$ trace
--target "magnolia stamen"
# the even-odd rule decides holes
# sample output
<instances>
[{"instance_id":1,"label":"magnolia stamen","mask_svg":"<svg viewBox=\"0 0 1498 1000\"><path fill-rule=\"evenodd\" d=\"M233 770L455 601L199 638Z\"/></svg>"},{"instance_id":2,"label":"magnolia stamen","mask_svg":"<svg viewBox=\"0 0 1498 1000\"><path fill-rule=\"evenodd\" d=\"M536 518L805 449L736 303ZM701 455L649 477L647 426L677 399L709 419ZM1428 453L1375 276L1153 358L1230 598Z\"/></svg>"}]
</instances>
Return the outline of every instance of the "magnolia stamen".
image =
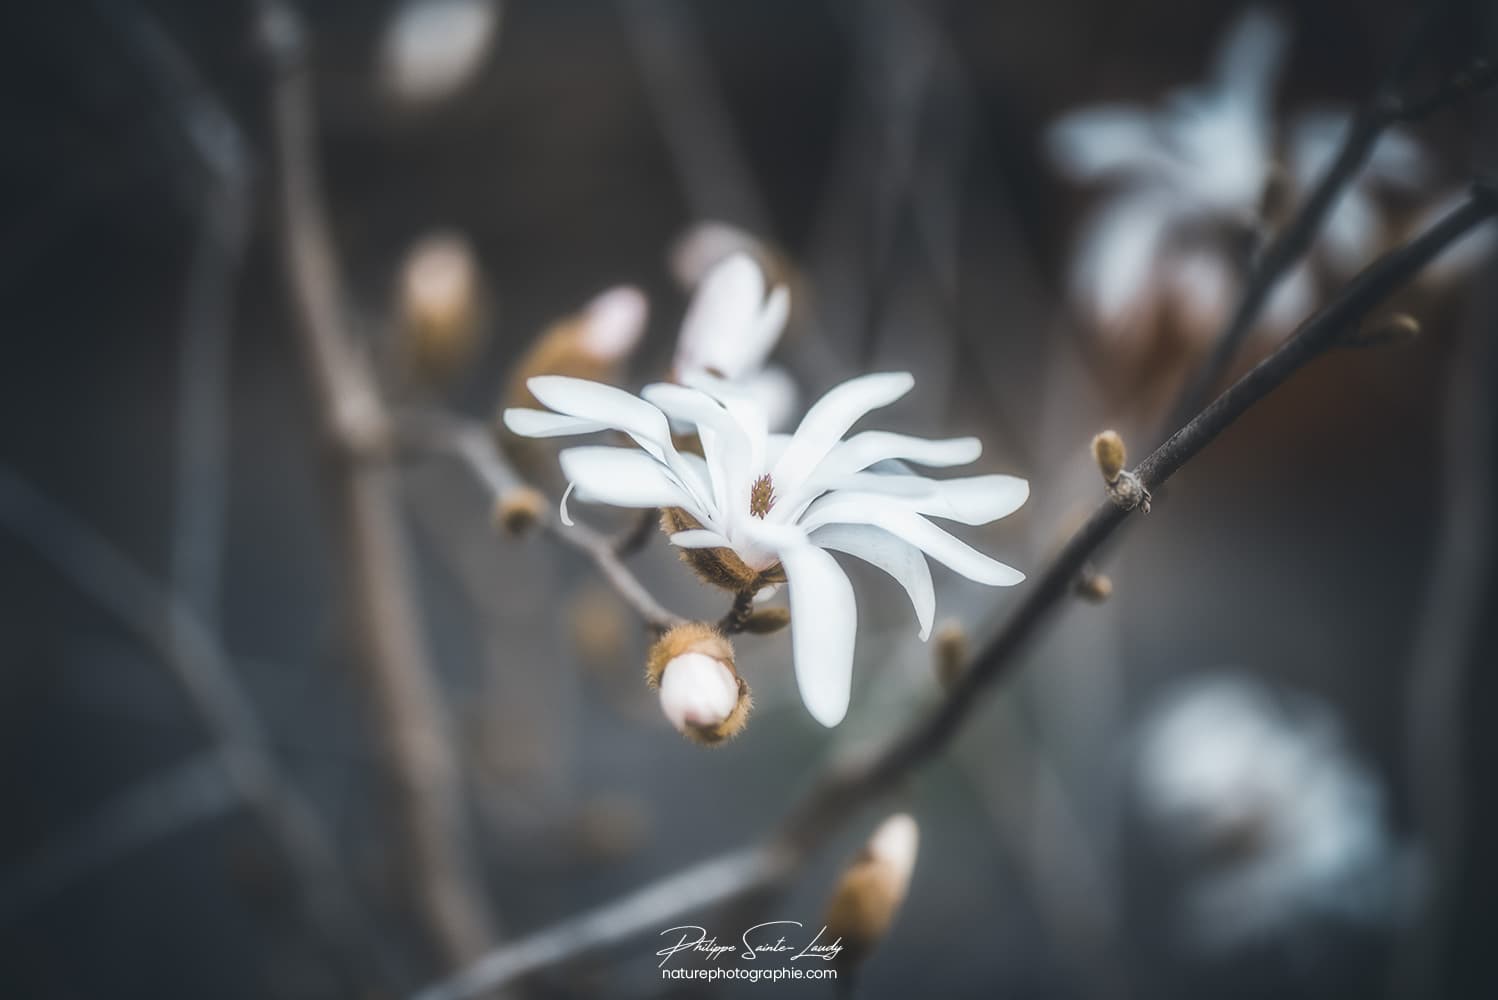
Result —
<instances>
[{"instance_id":1,"label":"magnolia stamen","mask_svg":"<svg viewBox=\"0 0 1498 1000\"><path fill-rule=\"evenodd\" d=\"M750 502L750 514L763 520L777 500L773 490L773 484L769 473L758 478L754 483L751 489Z\"/></svg>"}]
</instances>

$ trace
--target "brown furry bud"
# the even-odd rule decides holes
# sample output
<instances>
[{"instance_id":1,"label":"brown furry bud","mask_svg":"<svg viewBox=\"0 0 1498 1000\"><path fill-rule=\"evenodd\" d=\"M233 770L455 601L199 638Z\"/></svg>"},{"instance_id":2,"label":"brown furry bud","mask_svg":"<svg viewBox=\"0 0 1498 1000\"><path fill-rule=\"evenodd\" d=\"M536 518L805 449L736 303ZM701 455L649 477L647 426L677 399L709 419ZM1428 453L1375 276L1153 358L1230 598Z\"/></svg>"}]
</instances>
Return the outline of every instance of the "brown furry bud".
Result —
<instances>
[{"instance_id":1,"label":"brown furry bud","mask_svg":"<svg viewBox=\"0 0 1498 1000\"><path fill-rule=\"evenodd\" d=\"M1121 437L1117 432L1110 429L1100 433L1094 437L1092 444L1093 454L1105 481L1111 484L1116 480L1126 464L1126 450Z\"/></svg>"},{"instance_id":2,"label":"brown furry bud","mask_svg":"<svg viewBox=\"0 0 1498 1000\"><path fill-rule=\"evenodd\" d=\"M399 298L400 355L404 366L411 375L425 382L440 382L452 377L473 358L482 342L483 297L481 276L473 249L463 235L441 231L423 238L409 250L401 268Z\"/></svg>"},{"instance_id":3,"label":"brown furry bud","mask_svg":"<svg viewBox=\"0 0 1498 1000\"><path fill-rule=\"evenodd\" d=\"M918 852L919 829L915 820L907 814L896 814L885 820L875 831L859 855L843 874L829 901L824 920L829 938L842 941L844 949L835 961L842 969L850 969L861 963L887 933L905 899Z\"/></svg>"},{"instance_id":4,"label":"brown furry bud","mask_svg":"<svg viewBox=\"0 0 1498 1000\"><path fill-rule=\"evenodd\" d=\"M933 647L933 663L939 683L945 688L950 688L966 669L969 657L969 644L967 634L961 623L952 618L941 623L936 629Z\"/></svg>"},{"instance_id":5,"label":"brown furry bud","mask_svg":"<svg viewBox=\"0 0 1498 1000\"><path fill-rule=\"evenodd\" d=\"M646 663L647 684L661 694L662 709L675 728L690 740L706 745L717 745L737 735L745 727L752 705L751 691L736 671L732 644L715 628L703 622L691 622L671 628L650 648Z\"/></svg>"},{"instance_id":6,"label":"brown furry bud","mask_svg":"<svg viewBox=\"0 0 1498 1000\"><path fill-rule=\"evenodd\" d=\"M496 524L512 537L518 537L533 528L540 520L544 514L547 502L540 492L528 486L522 486L504 492L495 502L494 517Z\"/></svg>"},{"instance_id":7,"label":"brown furry bud","mask_svg":"<svg viewBox=\"0 0 1498 1000\"><path fill-rule=\"evenodd\" d=\"M1111 579L1089 564L1079 573L1075 587L1076 592L1080 597L1093 603L1101 603L1105 601L1112 595L1113 587Z\"/></svg>"},{"instance_id":8,"label":"brown furry bud","mask_svg":"<svg viewBox=\"0 0 1498 1000\"><path fill-rule=\"evenodd\" d=\"M767 585L786 583L783 568L777 563L762 570L753 570L732 549L690 549L682 548L678 550L681 559L706 583L732 592L736 595L745 592L756 593ZM680 508L663 508L661 514L661 528L667 535L703 527L696 519Z\"/></svg>"}]
</instances>

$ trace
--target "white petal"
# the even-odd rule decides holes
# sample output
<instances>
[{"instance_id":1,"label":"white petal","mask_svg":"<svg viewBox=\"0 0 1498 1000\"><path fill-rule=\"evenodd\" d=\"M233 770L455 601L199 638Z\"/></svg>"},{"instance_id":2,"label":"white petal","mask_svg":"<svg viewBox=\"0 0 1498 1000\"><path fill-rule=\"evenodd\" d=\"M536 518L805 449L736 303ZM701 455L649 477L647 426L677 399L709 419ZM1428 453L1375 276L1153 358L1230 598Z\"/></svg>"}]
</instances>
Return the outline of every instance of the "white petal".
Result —
<instances>
[{"instance_id":1,"label":"white petal","mask_svg":"<svg viewBox=\"0 0 1498 1000\"><path fill-rule=\"evenodd\" d=\"M684 318L676 358L678 369L712 369L731 379L739 375L758 357L761 361L772 345L760 343L761 333L755 328L765 300L764 279L758 264L747 254L737 253L713 267L700 285Z\"/></svg>"},{"instance_id":2,"label":"white petal","mask_svg":"<svg viewBox=\"0 0 1498 1000\"><path fill-rule=\"evenodd\" d=\"M638 344L645 329L649 312L648 297L639 289L632 286L618 286L596 296L586 307L582 340L583 347L595 356L608 361L626 357Z\"/></svg>"},{"instance_id":3,"label":"white petal","mask_svg":"<svg viewBox=\"0 0 1498 1000\"><path fill-rule=\"evenodd\" d=\"M576 524L570 516L568 509L568 502L574 490L574 484L569 482L559 502L559 518L563 526L572 527Z\"/></svg>"},{"instance_id":4,"label":"white petal","mask_svg":"<svg viewBox=\"0 0 1498 1000\"><path fill-rule=\"evenodd\" d=\"M1029 496L1029 482L1017 477L997 474L941 480L905 475L886 475L875 473L860 473L846 478L835 488L879 493L883 498L921 514L972 525L986 524L1009 515L1020 508ZM831 500L845 495L837 492Z\"/></svg>"},{"instance_id":5,"label":"white petal","mask_svg":"<svg viewBox=\"0 0 1498 1000\"><path fill-rule=\"evenodd\" d=\"M507 408L503 414L503 423L515 434L526 437L539 438L583 434L608 429L608 424L530 408Z\"/></svg>"},{"instance_id":6,"label":"white petal","mask_svg":"<svg viewBox=\"0 0 1498 1000\"><path fill-rule=\"evenodd\" d=\"M833 388L809 409L774 469L772 477L778 489L792 493L813 473L816 467L853 424L872 409L888 405L907 394L915 383L909 372L869 374L851 379Z\"/></svg>"},{"instance_id":7,"label":"white petal","mask_svg":"<svg viewBox=\"0 0 1498 1000\"><path fill-rule=\"evenodd\" d=\"M971 580L993 586L1011 586L1023 581L1025 574L983 554L930 522L918 513L901 506L898 500L870 494L859 495L839 494L817 501L801 521L801 526L809 531L827 524L866 524L878 527L919 548L928 555Z\"/></svg>"},{"instance_id":8,"label":"white petal","mask_svg":"<svg viewBox=\"0 0 1498 1000\"><path fill-rule=\"evenodd\" d=\"M1168 227L1176 220L1179 204L1174 197L1153 192L1117 196L1094 212L1083 225L1069 279L1072 295L1104 333L1119 337L1133 333L1139 324L1147 320L1157 291L1159 257Z\"/></svg>"},{"instance_id":9,"label":"white petal","mask_svg":"<svg viewBox=\"0 0 1498 1000\"><path fill-rule=\"evenodd\" d=\"M1135 106L1110 104L1090 106L1064 115L1047 129L1045 140L1049 155L1057 167L1077 182L1090 182L1111 174L1153 175L1165 170L1167 157L1151 113Z\"/></svg>"},{"instance_id":10,"label":"white petal","mask_svg":"<svg viewBox=\"0 0 1498 1000\"><path fill-rule=\"evenodd\" d=\"M559 460L564 474L577 491L581 499L623 507L640 508L671 506L683 507L700 519L703 515L682 483L661 464L645 453L634 449L599 446L569 448L560 453Z\"/></svg>"},{"instance_id":11,"label":"white petal","mask_svg":"<svg viewBox=\"0 0 1498 1000\"><path fill-rule=\"evenodd\" d=\"M692 425L697 429L711 481L711 495L720 515L741 508L747 512L749 493L753 477L753 446L744 429L723 406L699 389L667 383L657 383L645 387L641 394L672 418Z\"/></svg>"},{"instance_id":12,"label":"white petal","mask_svg":"<svg viewBox=\"0 0 1498 1000\"><path fill-rule=\"evenodd\" d=\"M917 615L921 641L929 639L934 619L936 598L930 571L924 556L917 548L881 529L872 526L834 524L820 527L810 535L813 544L849 554L870 563L893 577L906 591Z\"/></svg>"},{"instance_id":13,"label":"white petal","mask_svg":"<svg viewBox=\"0 0 1498 1000\"><path fill-rule=\"evenodd\" d=\"M669 536L669 543L682 548L693 549L720 548L731 548L731 543L719 533L703 529L691 529L677 532Z\"/></svg>"},{"instance_id":14,"label":"white petal","mask_svg":"<svg viewBox=\"0 0 1498 1000\"><path fill-rule=\"evenodd\" d=\"M755 403L763 414L767 428L778 429L786 427L792 421L800 396L800 390L794 378L783 368L771 365L741 379L738 384Z\"/></svg>"},{"instance_id":15,"label":"white petal","mask_svg":"<svg viewBox=\"0 0 1498 1000\"><path fill-rule=\"evenodd\" d=\"M811 545L795 545L780 551L780 558L788 579L794 668L798 687L807 710L817 721L828 728L838 725L846 715L851 693L851 678L858 611L850 581L828 553Z\"/></svg>"},{"instance_id":16,"label":"white petal","mask_svg":"<svg viewBox=\"0 0 1498 1000\"><path fill-rule=\"evenodd\" d=\"M880 431L865 431L837 444L818 465L814 474L794 493L783 492L784 501L793 507L802 505L844 478L878 463L895 459L905 460L932 467L945 467L966 464L976 460L982 453L982 443L975 437L933 440Z\"/></svg>"},{"instance_id":17,"label":"white petal","mask_svg":"<svg viewBox=\"0 0 1498 1000\"><path fill-rule=\"evenodd\" d=\"M569 416L591 421L625 432L653 457L664 462L693 495L697 508L705 511L711 508L711 498L696 481L696 471L684 461L672 442L669 423L665 415L654 405L621 389L600 383L566 376L546 375L529 378L526 384L534 396L547 407Z\"/></svg>"},{"instance_id":18,"label":"white petal","mask_svg":"<svg viewBox=\"0 0 1498 1000\"><path fill-rule=\"evenodd\" d=\"M1275 80L1279 72L1288 40L1289 33L1281 17L1262 8L1250 7L1231 26L1214 56L1213 79L1217 87L1244 100L1267 103L1272 95Z\"/></svg>"},{"instance_id":19,"label":"white petal","mask_svg":"<svg viewBox=\"0 0 1498 1000\"><path fill-rule=\"evenodd\" d=\"M1344 192L1325 222L1321 240L1328 264L1336 276L1346 278L1357 272L1378 253L1382 239L1382 220L1372 193L1364 186L1357 186Z\"/></svg>"}]
</instances>

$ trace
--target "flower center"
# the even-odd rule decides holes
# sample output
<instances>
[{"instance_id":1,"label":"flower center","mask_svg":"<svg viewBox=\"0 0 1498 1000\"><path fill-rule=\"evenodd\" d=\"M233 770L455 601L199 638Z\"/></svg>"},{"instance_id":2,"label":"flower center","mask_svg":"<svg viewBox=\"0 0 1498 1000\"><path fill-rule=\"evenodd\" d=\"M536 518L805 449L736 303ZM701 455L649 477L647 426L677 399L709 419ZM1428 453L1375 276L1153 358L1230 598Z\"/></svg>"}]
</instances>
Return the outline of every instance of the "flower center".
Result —
<instances>
[{"instance_id":1,"label":"flower center","mask_svg":"<svg viewBox=\"0 0 1498 1000\"><path fill-rule=\"evenodd\" d=\"M751 489L750 502L750 514L763 520L777 500L773 490L773 484L769 473L758 478L754 483Z\"/></svg>"}]
</instances>

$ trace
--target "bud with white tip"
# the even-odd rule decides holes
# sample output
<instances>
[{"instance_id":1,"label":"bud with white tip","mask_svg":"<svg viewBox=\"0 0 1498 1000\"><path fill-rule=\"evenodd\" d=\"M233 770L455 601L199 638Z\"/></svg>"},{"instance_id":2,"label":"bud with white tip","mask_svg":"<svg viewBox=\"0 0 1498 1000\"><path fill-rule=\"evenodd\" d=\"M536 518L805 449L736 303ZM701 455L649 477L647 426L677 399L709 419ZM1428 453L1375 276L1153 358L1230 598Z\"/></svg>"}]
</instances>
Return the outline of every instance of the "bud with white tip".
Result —
<instances>
[{"instance_id":1,"label":"bud with white tip","mask_svg":"<svg viewBox=\"0 0 1498 1000\"><path fill-rule=\"evenodd\" d=\"M732 646L720 632L705 623L691 622L671 629L652 647L647 658L647 683L659 692L663 712L675 728L690 740L707 745L716 745L738 734L744 728L752 703L748 686L736 673Z\"/></svg>"},{"instance_id":2,"label":"bud with white tip","mask_svg":"<svg viewBox=\"0 0 1498 1000\"><path fill-rule=\"evenodd\" d=\"M877 828L857 858L844 872L827 906L825 921L828 936L842 942L843 950L837 957L837 964L845 970L857 967L883 938L892 924L906 896L918 853L919 826L910 815L901 813L889 817Z\"/></svg>"}]
</instances>

